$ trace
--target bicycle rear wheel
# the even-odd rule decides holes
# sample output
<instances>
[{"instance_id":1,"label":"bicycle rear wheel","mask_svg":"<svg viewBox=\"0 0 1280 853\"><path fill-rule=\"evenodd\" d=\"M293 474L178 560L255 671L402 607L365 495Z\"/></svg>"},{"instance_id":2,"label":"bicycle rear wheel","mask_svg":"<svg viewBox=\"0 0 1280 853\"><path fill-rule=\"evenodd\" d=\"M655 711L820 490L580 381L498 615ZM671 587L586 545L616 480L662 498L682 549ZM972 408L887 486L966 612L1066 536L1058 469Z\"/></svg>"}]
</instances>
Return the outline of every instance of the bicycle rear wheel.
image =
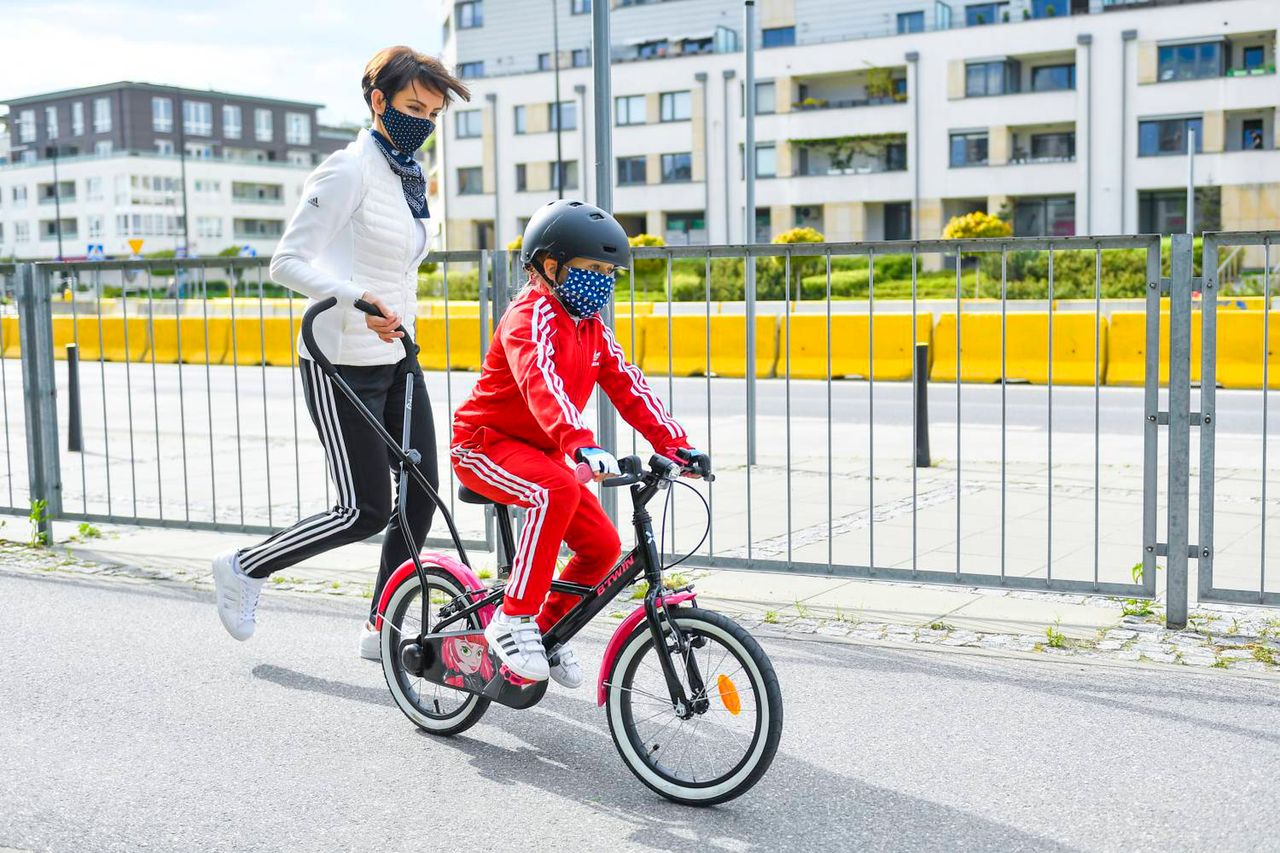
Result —
<instances>
[{"instance_id":1,"label":"bicycle rear wheel","mask_svg":"<svg viewBox=\"0 0 1280 853\"><path fill-rule=\"evenodd\" d=\"M405 670L399 652L401 639L419 636L422 615L420 582L416 574L401 583L389 600L381 631L381 655L386 682L397 705L407 717L424 730L439 735L457 734L475 725L491 702L475 694L436 684ZM439 569L425 567L431 613L464 593L464 589L452 575ZM454 623L450 628L483 630L479 615L473 614L464 621Z\"/></svg>"},{"instance_id":2,"label":"bicycle rear wheel","mask_svg":"<svg viewBox=\"0 0 1280 853\"><path fill-rule=\"evenodd\" d=\"M664 648L656 648L648 623L641 623L623 644L606 681L606 713L612 737L625 763L645 785L668 799L688 805L712 805L738 797L759 781L773 760L781 734L783 711L779 683L769 658L748 631L723 615L695 608L678 607L669 612L692 645L685 657L681 655L668 631ZM694 709L683 714L673 707L658 655L668 653ZM704 688L695 692L689 685L690 671L699 673Z\"/></svg>"}]
</instances>

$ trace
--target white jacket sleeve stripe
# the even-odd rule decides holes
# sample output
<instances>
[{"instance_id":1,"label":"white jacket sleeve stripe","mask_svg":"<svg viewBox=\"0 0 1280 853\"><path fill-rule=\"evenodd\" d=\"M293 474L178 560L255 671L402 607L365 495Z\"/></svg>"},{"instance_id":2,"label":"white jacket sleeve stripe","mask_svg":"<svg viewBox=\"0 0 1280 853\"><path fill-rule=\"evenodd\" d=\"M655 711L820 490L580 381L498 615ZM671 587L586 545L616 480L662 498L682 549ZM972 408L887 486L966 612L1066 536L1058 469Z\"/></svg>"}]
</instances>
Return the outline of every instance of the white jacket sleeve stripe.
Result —
<instances>
[{"instance_id":1,"label":"white jacket sleeve stripe","mask_svg":"<svg viewBox=\"0 0 1280 853\"><path fill-rule=\"evenodd\" d=\"M362 296L364 289L349 281L341 280L317 268L313 263L344 226L348 225L361 197L362 179L361 165L358 159L343 150L327 158L310 176L304 185L302 197L289 222L270 265L270 275L275 282L315 299L323 299L334 296L348 303Z\"/></svg>"}]
</instances>

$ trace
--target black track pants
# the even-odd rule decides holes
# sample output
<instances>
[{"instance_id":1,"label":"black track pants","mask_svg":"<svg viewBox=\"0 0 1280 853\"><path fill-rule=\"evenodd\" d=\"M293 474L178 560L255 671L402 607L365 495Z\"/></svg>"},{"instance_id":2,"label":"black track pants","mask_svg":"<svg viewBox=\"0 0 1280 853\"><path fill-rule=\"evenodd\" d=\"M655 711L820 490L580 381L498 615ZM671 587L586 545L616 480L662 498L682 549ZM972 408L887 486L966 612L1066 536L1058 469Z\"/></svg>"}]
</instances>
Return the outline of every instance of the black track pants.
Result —
<instances>
[{"instance_id":1,"label":"black track pants","mask_svg":"<svg viewBox=\"0 0 1280 853\"><path fill-rule=\"evenodd\" d=\"M324 447L330 474L337 488L337 503L329 510L304 519L240 553L240 566L248 575L261 578L330 549L369 538L386 528L379 573L370 610L374 614L383 587L392 572L410 556L391 495L392 478L399 479L389 449L343 394L312 360L300 359L305 400ZM398 442L403 430L405 378L411 365L405 358L396 365L336 366L339 374ZM438 488L437 456L430 403L421 375L415 375L411 423L411 445L423 455L420 467L433 488ZM409 477L407 503L410 532L416 547L420 548L430 528L435 506L420 485Z\"/></svg>"}]
</instances>

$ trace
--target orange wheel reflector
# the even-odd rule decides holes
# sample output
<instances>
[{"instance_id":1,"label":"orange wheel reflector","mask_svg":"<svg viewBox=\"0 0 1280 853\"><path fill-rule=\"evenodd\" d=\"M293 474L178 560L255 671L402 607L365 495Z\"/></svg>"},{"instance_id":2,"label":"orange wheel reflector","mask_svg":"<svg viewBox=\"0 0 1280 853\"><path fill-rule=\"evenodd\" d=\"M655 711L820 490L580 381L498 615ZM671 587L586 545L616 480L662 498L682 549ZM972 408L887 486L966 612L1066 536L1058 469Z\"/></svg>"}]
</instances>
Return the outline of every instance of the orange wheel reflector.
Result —
<instances>
[{"instance_id":1,"label":"orange wheel reflector","mask_svg":"<svg viewBox=\"0 0 1280 853\"><path fill-rule=\"evenodd\" d=\"M718 676L717 683L719 694L722 702L727 710L733 715L738 715L741 710L741 699L734 683L728 676L722 674Z\"/></svg>"}]
</instances>

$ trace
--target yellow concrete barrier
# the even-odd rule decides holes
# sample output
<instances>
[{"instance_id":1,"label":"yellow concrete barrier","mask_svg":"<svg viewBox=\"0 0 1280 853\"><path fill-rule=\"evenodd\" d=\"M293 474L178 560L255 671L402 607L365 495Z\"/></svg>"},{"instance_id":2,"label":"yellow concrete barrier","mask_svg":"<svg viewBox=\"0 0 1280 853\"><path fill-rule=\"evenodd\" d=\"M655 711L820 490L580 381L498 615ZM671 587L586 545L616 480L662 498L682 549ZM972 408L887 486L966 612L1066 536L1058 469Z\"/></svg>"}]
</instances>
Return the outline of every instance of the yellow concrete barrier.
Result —
<instances>
[{"instance_id":1,"label":"yellow concrete barrier","mask_svg":"<svg viewBox=\"0 0 1280 853\"><path fill-rule=\"evenodd\" d=\"M228 319L229 335L227 347L222 363L242 366L266 364L276 366L288 366L296 362L295 345L296 335L301 323L301 318L269 317L236 318L233 322Z\"/></svg>"},{"instance_id":2,"label":"yellow concrete barrier","mask_svg":"<svg viewBox=\"0 0 1280 853\"><path fill-rule=\"evenodd\" d=\"M81 360L101 360L117 362L129 360L142 361L146 359L150 344L147 318L101 317L96 316L74 317L53 317L54 358L65 361L67 344L77 343Z\"/></svg>"},{"instance_id":3,"label":"yellow concrete barrier","mask_svg":"<svg viewBox=\"0 0 1280 853\"><path fill-rule=\"evenodd\" d=\"M9 358L20 357L20 337L18 320L17 316L7 316L0 319L0 343L4 357Z\"/></svg>"},{"instance_id":4,"label":"yellow concrete barrier","mask_svg":"<svg viewBox=\"0 0 1280 853\"><path fill-rule=\"evenodd\" d=\"M874 354L870 349L872 324L868 315L832 315L830 330L830 368L832 377L869 377L874 363L874 378L888 380L909 380L913 374L914 342L929 343L932 331L931 315L917 315L913 337L911 314L885 314L876 316L874 322ZM825 315L792 315L789 334L785 317L780 322L780 354L777 369L778 376L786 375L788 359L791 377L811 379L828 377L827 319Z\"/></svg>"},{"instance_id":5,"label":"yellow concrete barrier","mask_svg":"<svg viewBox=\"0 0 1280 853\"><path fill-rule=\"evenodd\" d=\"M201 364L206 363L206 347L208 364L221 364L229 347L230 331L230 319L223 317L210 317L207 326L203 316L179 317L156 317L152 331L152 351L156 362L170 364L179 362Z\"/></svg>"},{"instance_id":6,"label":"yellow concrete barrier","mask_svg":"<svg viewBox=\"0 0 1280 853\"><path fill-rule=\"evenodd\" d=\"M1146 312L1113 312L1109 319L1110 330L1106 377L1106 384L1116 386L1141 386L1145 384L1146 340ZM1196 382L1200 381L1202 348L1201 333L1201 311L1193 311L1191 317L1191 379ZM1170 316L1167 310L1160 314L1159 384L1167 386L1169 373L1169 333Z\"/></svg>"},{"instance_id":7,"label":"yellow concrete barrier","mask_svg":"<svg viewBox=\"0 0 1280 853\"><path fill-rule=\"evenodd\" d=\"M1106 318L1097 320L1098 360L1095 366L1095 318L1089 314L1066 313L1053 315L1053 383L1067 385L1091 385L1105 377L1108 349L1108 324ZM1048 348L1049 312L1008 314L1006 326L1008 337L1005 353L1008 379L1046 385L1049 371ZM960 381L965 382L998 382L1001 378L1001 318L999 314L962 315L960 327ZM942 314L933 334L933 360L930 378L935 381L955 381L957 376L956 349L956 315Z\"/></svg>"},{"instance_id":8,"label":"yellow concrete barrier","mask_svg":"<svg viewBox=\"0 0 1280 853\"><path fill-rule=\"evenodd\" d=\"M614 335L629 362L638 363L637 353L642 357L644 350L645 329L643 323L633 323L632 315L615 314L614 328Z\"/></svg>"},{"instance_id":9,"label":"yellow concrete barrier","mask_svg":"<svg viewBox=\"0 0 1280 853\"><path fill-rule=\"evenodd\" d=\"M670 339L668 335L668 318L664 316L637 317L644 334L644 346L639 365L645 373L667 376L670 362L670 373L679 376L705 375L707 371L708 327L707 317L695 315L679 315L671 318ZM713 375L731 377L743 377L746 370L746 321L744 315L719 315L710 317L710 368ZM756 320L756 347L755 370L758 377L774 376L778 355L777 317L760 315Z\"/></svg>"},{"instance_id":10,"label":"yellow concrete barrier","mask_svg":"<svg viewBox=\"0 0 1280 853\"><path fill-rule=\"evenodd\" d=\"M1256 310L1222 312L1218 315L1216 384L1225 388L1240 388L1257 389L1263 386L1264 319L1266 311ZM1280 388L1280 312L1270 312L1266 357L1268 388Z\"/></svg>"},{"instance_id":11,"label":"yellow concrete barrier","mask_svg":"<svg viewBox=\"0 0 1280 853\"><path fill-rule=\"evenodd\" d=\"M448 322L447 353L446 348L446 322L443 316L435 317L419 317L416 321L416 340L420 348L419 363L426 370L478 370L481 365L481 347L479 317L450 317ZM492 332L492 320L488 331Z\"/></svg>"}]
</instances>

